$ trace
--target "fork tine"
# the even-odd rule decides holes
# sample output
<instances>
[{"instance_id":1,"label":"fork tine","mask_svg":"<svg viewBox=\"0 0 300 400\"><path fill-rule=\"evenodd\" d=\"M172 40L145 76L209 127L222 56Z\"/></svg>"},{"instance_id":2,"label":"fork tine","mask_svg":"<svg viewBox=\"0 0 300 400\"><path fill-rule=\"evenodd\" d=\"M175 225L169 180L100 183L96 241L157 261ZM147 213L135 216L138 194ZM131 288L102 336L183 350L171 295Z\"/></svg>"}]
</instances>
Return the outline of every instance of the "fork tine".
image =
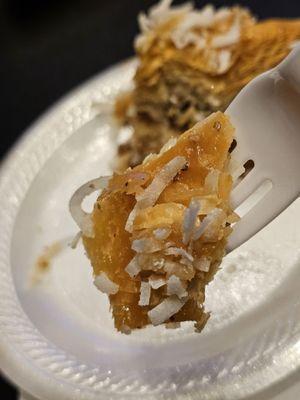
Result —
<instances>
[{"instance_id":1,"label":"fork tine","mask_svg":"<svg viewBox=\"0 0 300 400\"><path fill-rule=\"evenodd\" d=\"M240 165L244 165L248 160L253 159L253 153L252 155L248 148L247 150L241 148L241 145L238 140L240 139L235 139L238 141L237 144L236 148L232 151L231 155L233 159L237 161Z\"/></svg>"},{"instance_id":2,"label":"fork tine","mask_svg":"<svg viewBox=\"0 0 300 400\"><path fill-rule=\"evenodd\" d=\"M237 146L232 153L242 164L249 159L253 160L255 164L254 168L234 189L232 193L232 203L234 209L241 204L241 213L246 210L240 221L235 224L233 232L229 239L229 251L239 246L267 224L299 196L300 182L299 178L300 162L300 136L299 132L300 120L300 45L287 58L283 63L253 80L241 91L226 111L236 128ZM259 185L266 181L271 182L272 188L269 192L264 192L264 187ZM247 203L243 203L259 186L259 189ZM261 199L253 206L252 200Z\"/></svg>"},{"instance_id":3,"label":"fork tine","mask_svg":"<svg viewBox=\"0 0 300 400\"><path fill-rule=\"evenodd\" d=\"M241 220L234 225L233 231L228 240L227 251L229 252L236 248L254 235L263 228L276 217L292 202L298 197L291 199L288 194L283 200L282 195L282 188L278 185L267 193L247 214L243 216Z\"/></svg>"},{"instance_id":4,"label":"fork tine","mask_svg":"<svg viewBox=\"0 0 300 400\"><path fill-rule=\"evenodd\" d=\"M266 178L260 174L254 169L248 173L246 176L233 190L231 196L231 204L233 209L235 209L253 193L260 185Z\"/></svg>"}]
</instances>

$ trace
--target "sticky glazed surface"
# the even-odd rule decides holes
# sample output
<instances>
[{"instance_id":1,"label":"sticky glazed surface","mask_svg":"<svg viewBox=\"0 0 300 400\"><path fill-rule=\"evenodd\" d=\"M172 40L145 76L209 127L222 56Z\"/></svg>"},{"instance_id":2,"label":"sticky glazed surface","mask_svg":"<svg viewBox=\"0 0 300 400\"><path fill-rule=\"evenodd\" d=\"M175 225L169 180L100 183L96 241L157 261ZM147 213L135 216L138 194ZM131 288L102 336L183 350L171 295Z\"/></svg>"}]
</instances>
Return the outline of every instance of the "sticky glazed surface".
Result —
<instances>
[{"instance_id":1,"label":"sticky glazed surface","mask_svg":"<svg viewBox=\"0 0 300 400\"><path fill-rule=\"evenodd\" d=\"M118 292L110 296L110 303L116 328L119 330L140 328L150 323L148 312L168 297L168 279L173 275L177 276L187 293L180 310L164 322L196 321L196 328L201 330L209 316L204 311L203 304L205 297L205 286L213 277L224 254L226 239L231 230L229 221L232 216L229 200L232 183L232 179L228 171L229 157L229 149L233 139L234 129L229 120L223 113L217 112L182 135L172 147L158 155L152 155L142 164L119 175L115 174L110 181L107 189L99 196L93 210L94 238L83 237L84 245L96 276L104 272L111 281L118 285ZM124 230L129 215L136 204L136 200L168 163L179 156L184 158L186 162L162 192L153 206L140 209L133 222L131 232ZM199 201L201 205L197 218L198 228L207 215L217 209L221 216L211 223L212 229L191 242L183 243L183 221L191 201ZM166 280L166 284L156 290L152 288L148 305L139 306L141 281L148 281L150 276L160 277ZM175 254L165 254L168 247L183 249L193 257L193 262L184 262ZM139 252L132 250L133 242L142 238L158 248ZM141 270L135 277L131 277L125 269L136 254ZM203 257L209 261L209 269L204 271L195 267L195 262ZM168 237L159 241L154 235L156 229L169 229ZM212 188L207 178L213 171L217 171L218 178ZM163 263L169 264L167 269Z\"/></svg>"},{"instance_id":2,"label":"sticky glazed surface","mask_svg":"<svg viewBox=\"0 0 300 400\"><path fill-rule=\"evenodd\" d=\"M133 127L133 136L126 144L121 145L119 150L120 168L136 165L141 162L148 152L157 152L164 143L172 136L176 136L217 110L224 111L239 91L255 77L279 64L289 53L293 44L300 40L300 19L270 19L257 21L250 11L240 6L216 9L207 4L203 9L192 8L183 10L174 14L176 7L171 6L162 13L163 8L154 14L150 9L147 15L149 30L140 22L141 31L135 42L136 51L139 62L134 81L135 88L129 93L118 98L116 103L115 112L118 120ZM211 13L211 20L207 17Z\"/></svg>"}]
</instances>

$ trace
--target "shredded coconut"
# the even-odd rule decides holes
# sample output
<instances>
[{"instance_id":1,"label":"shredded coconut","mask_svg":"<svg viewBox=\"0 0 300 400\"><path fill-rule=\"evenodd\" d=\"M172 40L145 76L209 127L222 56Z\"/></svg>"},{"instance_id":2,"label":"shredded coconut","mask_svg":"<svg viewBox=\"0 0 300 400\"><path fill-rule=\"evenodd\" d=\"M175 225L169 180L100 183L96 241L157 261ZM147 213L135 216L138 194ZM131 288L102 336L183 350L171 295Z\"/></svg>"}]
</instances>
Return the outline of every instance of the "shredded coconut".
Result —
<instances>
[{"instance_id":1,"label":"shredded coconut","mask_svg":"<svg viewBox=\"0 0 300 400\"><path fill-rule=\"evenodd\" d=\"M198 259L195 260L194 263L195 268L199 270L199 271L208 272L210 267L211 262L209 258L204 256L203 256Z\"/></svg>"},{"instance_id":2,"label":"shredded coconut","mask_svg":"<svg viewBox=\"0 0 300 400\"><path fill-rule=\"evenodd\" d=\"M212 169L207 175L205 179L205 186L209 192L218 192L218 187L219 181L220 171L216 169Z\"/></svg>"},{"instance_id":3,"label":"shredded coconut","mask_svg":"<svg viewBox=\"0 0 300 400\"><path fill-rule=\"evenodd\" d=\"M148 254L142 253L137 255L138 258L138 262L142 270L152 271L158 271L162 269L164 265L165 261L161 254L157 253L152 253Z\"/></svg>"},{"instance_id":4,"label":"shredded coconut","mask_svg":"<svg viewBox=\"0 0 300 400\"><path fill-rule=\"evenodd\" d=\"M176 6L171 7L172 1L174 0L162 0L153 6L149 10L148 17L144 14L146 18L143 20L143 24L146 29L146 31L155 27L174 17L179 15L184 14L192 10L192 3L185 3L180 6Z\"/></svg>"},{"instance_id":5,"label":"shredded coconut","mask_svg":"<svg viewBox=\"0 0 300 400\"><path fill-rule=\"evenodd\" d=\"M146 164L147 162L152 160L158 157L158 155L153 153L151 153L147 155L144 159L142 164Z\"/></svg>"},{"instance_id":6,"label":"shredded coconut","mask_svg":"<svg viewBox=\"0 0 300 400\"><path fill-rule=\"evenodd\" d=\"M164 165L147 188L140 194L135 197L137 201L133 209L129 215L125 227L125 231L132 232L134 220L138 211L144 208L151 207L154 205L162 192L164 190L186 163L185 157L177 156L170 161L165 165Z\"/></svg>"},{"instance_id":7,"label":"shredded coconut","mask_svg":"<svg viewBox=\"0 0 300 400\"><path fill-rule=\"evenodd\" d=\"M194 259L192 255L187 252L187 251L182 248L176 247L170 247L165 250L165 254L168 255L181 256L192 262Z\"/></svg>"},{"instance_id":8,"label":"shredded coconut","mask_svg":"<svg viewBox=\"0 0 300 400\"><path fill-rule=\"evenodd\" d=\"M172 40L174 43L177 49L182 49L191 44L194 44L199 50L204 49L207 43L205 38L194 32L187 32L183 35L179 32L175 31L172 35Z\"/></svg>"},{"instance_id":9,"label":"shredded coconut","mask_svg":"<svg viewBox=\"0 0 300 400\"><path fill-rule=\"evenodd\" d=\"M146 306L149 305L151 292L151 287L149 283L147 282L142 281L141 283L140 290L140 296L139 300L138 305L142 306Z\"/></svg>"},{"instance_id":10,"label":"shredded coconut","mask_svg":"<svg viewBox=\"0 0 300 400\"><path fill-rule=\"evenodd\" d=\"M164 271L169 275L167 276L174 275L175 275L184 280L190 280L194 277L195 273L194 268L192 264L188 265L184 265L179 262L175 262L170 260L166 260L164 266L163 265Z\"/></svg>"},{"instance_id":11,"label":"shredded coconut","mask_svg":"<svg viewBox=\"0 0 300 400\"><path fill-rule=\"evenodd\" d=\"M209 4L200 10L192 10L184 14L181 20L171 33L170 36L174 44L179 50L191 44L195 45L199 50L203 49L208 45L206 36L209 28L232 15L232 11L227 8L220 8L219 10L215 10L214 6ZM223 48L234 44L238 42L240 38L240 24L238 16L234 21L234 22L226 33L218 35L212 38L211 45L212 48ZM230 53L228 54L221 55L220 62L220 69L225 71L229 64Z\"/></svg>"},{"instance_id":12,"label":"shredded coconut","mask_svg":"<svg viewBox=\"0 0 300 400\"><path fill-rule=\"evenodd\" d=\"M200 228L197 228L193 236L193 240L198 240L202 235L206 231L210 224L217 220L223 212L224 211L218 208L216 208L206 216L202 221L199 227Z\"/></svg>"},{"instance_id":13,"label":"shredded coconut","mask_svg":"<svg viewBox=\"0 0 300 400\"><path fill-rule=\"evenodd\" d=\"M105 272L101 272L100 274L95 277L94 282L95 285L100 291L109 295L112 295L117 293L119 289L119 286L109 279Z\"/></svg>"},{"instance_id":14,"label":"shredded coconut","mask_svg":"<svg viewBox=\"0 0 300 400\"><path fill-rule=\"evenodd\" d=\"M142 239L137 239L133 240L131 248L138 253L153 253L163 249L164 245L161 241L157 241L151 238L140 238Z\"/></svg>"},{"instance_id":15,"label":"shredded coconut","mask_svg":"<svg viewBox=\"0 0 300 400\"><path fill-rule=\"evenodd\" d=\"M88 196L95 191L106 188L111 177L107 176L91 180L83 185L78 189L75 192L71 198L69 204L69 209L72 216L74 220L77 224L84 235L88 237L93 237L94 235L93 222L91 217L91 213L88 213L83 210L81 206L84 198Z\"/></svg>"},{"instance_id":16,"label":"shredded coconut","mask_svg":"<svg viewBox=\"0 0 300 400\"><path fill-rule=\"evenodd\" d=\"M183 238L183 242L184 244L188 244L192 237L195 228L196 222L198 218L197 217L201 206L201 202L200 201L196 199L192 199L190 203L188 208L185 210L184 215L182 226Z\"/></svg>"},{"instance_id":17,"label":"shredded coconut","mask_svg":"<svg viewBox=\"0 0 300 400\"><path fill-rule=\"evenodd\" d=\"M199 211L198 215L206 215L216 208L219 203L220 205L221 199L215 194L210 195L202 196L202 197L198 199L201 201L201 207Z\"/></svg>"},{"instance_id":18,"label":"shredded coconut","mask_svg":"<svg viewBox=\"0 0 300 400\"><path fill-rule=\"evenodd\" d=\"M186 266L193 267L193 262L187 259L188 258L181 257L181 260L180 258L179 263L184 265Z\"/></svg>"},{"instance_id":19,"label":"shredded coconut","mask_svg":"<svg viewBox=\"0 0 300 400\"><path fill-rule=\"evenodd\" d=\"M135 46L138 50L144 45L147 39L147 34L153 29L167 21L171 19L176 17L183 16L187 13L191 11L193 7L191 3L185 3L179 6L171 7L172 0L161 0L159 3L153 6L149 9L148 16L144 13L140 13L138 17L138 21L141 32L141 34L136 37L135 42Z\"/></svg>"},{"instance_id":20,"label":"shredded coconut","mask_svg":"<svg viewBox=\"0 0 300 400\"><path fill-rule=\"evenodd\" d=\"M206 39L198 33L193 32L193 29L198 28L208 28L214 21L214 8L212 5L208 5L201 10L193 11L186 14L185 16L171 34L171 38L173 42L178 49L181 49L185 47L190 44L195 44L198 48L203 49L206 45Z\"/></svg>"},{"instance_id":21,"label":"shredded coconut","mask_svg":"<svg viewBox=\"0 0 300 400\"><path fill-rule=\"evenodd\" d=\"M157 289L165 285L166 283L166 282L165 278L155 275L151 275L149 278L149 282L150 286L154 289Z\"/></svg>"},{"instance_id":22,"label":"shredded coconut","mask_svg":"<svg viewBox=\"0 0 300 400\"><path fill-rule=\"evenodd\" d=\"M160 25L170 20L175 17L180 17L176 25L170 32L170 39L178 50L182 49L190 45L194 46L199 50L208 49L208 61L215 73L220 74L227 72L231 65L231 52L227 48L237 43L240 39L241 31L240 16L236 15L227 32L220 34L212 34L210 30L221 21L227 19L235 13L230 8L224 7L216 10L214 6L209 4L200 10L194 10L192 3L185 3L180 6L174 7L171 0L163 0L149 9L148 16L142 12L138 17L141 34L136 37L135 44L136 48L142 51L146 51L147 47L147 38L152 36L149 34ZM163 147L162 152L167 150Z\"/></svg>"},{"instance_id":23,"label":"shredded coconut","mask_svg":"<svg viewBox=\"0 0 300 400\"><path fill-rule=\"evenodd\" d=\"M240 37L240 21L238 17L237 17L234 22L226 33L220 35L216 35L212 40L210 45L214 48L221 48L225 47L230 46L237 43L239 41Z\"/></svg>"},{"instance_id":24,"label":"shredded coconut","mask_svg":"<svg viewBox=\"0 0 300 400\"><path fill-rule=\"evenodd\" d=\"M131 276L129 277L134 277L138 275L141 270L141 268L139 264L137 256L134 256L132 260L129 263L125 269L125 271Z\"/></svg>"},{"instance_id":25,"label":"shredded coconut","mask_svg":"<svg viewBox=\"0 0 300 400\"><path fill-rule=\"evenodd\" d=\"M213 107L218 108L216 107L220 107L221 103L222 103L220 99L214 95L212 94L211 94L206 97L206 101Z\"/></svg>"},{"instance_id":26,"label":"shredded coconut","mask_svg":"<svg viewBox=\"0 0 300 400\"><path fill-rule=\"evenodd\" d=\"M168 296L175 295L179 298L182 298L187 296L188 294L181 280L175 275L171 275L168 280L167 283L167 294Z\"/></svg>"},{"instance_id":27,"label":"shredded coconut","mask_svg":"<svg viewBox=\"0 0 300 400\"><path fill-rule=\"evenodd\" d=\"M172 137L164 144L159 153L160 155L166 152L170 149L176 145L177 141L178 140L174 137Z\"/></svg>"},{"instance_id":28,"label":"shredded coconut","mask_svg":"<svg viewBox=\"0 0 300 400\"><path fill-rule=\"evenodd\" d=\"M180 31L182 35L183 34L192 29L197 28L206 28L211 26L214 21L214 8L211 4L207 4L203 9L199 10L194 10L188 13L186 16L177 27L176 30Z\"/></svg>"},{"instance_id":29,"label":"shredded coconut","mask_svg":"<svg viewBox=\"0 0 300 400\"><path fill-rule=\"evenodd\" d=\"M138 16L138 21L139 27L141 31L141 32L145 33L149 32L151 28L151 24L149 19L147 18L146 14L143 13L139 13Z\"/></svg>"},{"instance_id":30,"label":"shredded coconut","mask_svg":"<svg viewBox=\"0 0 300 400\"><path fill-rule=\"evenodd\" d=\"M158 228L153 231L153 233L155 238L159 240L164 240L168 238L168 237L171 233L171 229L169 228Z\"/></svg>"},{"instance_id":31,"label":"shredded coconut","mask_svg":"<svg viewBox=\"0 0 300 400\"><path fill-rule=\"evenodd\" d=\"M137 196L137 203L143 203L143 208L153 206L162 192L165 188L172 180L177 173L183 168L186 163L185 157L177 156L170 161L165 165L162 168L158 174L154 178L151 184L146 188L142 194Z\"/></svg>"},{"instance_id":32,"label":"shredded coconut","mask_svg":"<svg viewBox=\"0 0 300 400\"><path fill-rule=\"evenodd\" d=\"M148 312L148 315L151 322L154 326L160 325L162 323L166 321L173 315L177 313L183 306L185 302L177 297L178 296L170 296L162 301L162 302Z\"/></svg>"},{"instance_id":33,"label":"shredded coconut","mask_svg":"<svg viewBox=\"0 0 300 400\"><path fill-rule=\"evenodd\" d=\"M227 7L220 7L215 14L214 19L214 21L215 23L227 18L232 14L232 11Z\"/></svg>"},{"instance_id":34,"label":"shredded coconut","mask_svg":"<svg viewBox=\"0 0 300 400\"><path fill-rule=\"evenodd\" d=\"M220 50L217 54L218 59L218 63L217 72L220 74L227 72L231 64L231 52L228 50Z\"/></svg>"}]
</instances>

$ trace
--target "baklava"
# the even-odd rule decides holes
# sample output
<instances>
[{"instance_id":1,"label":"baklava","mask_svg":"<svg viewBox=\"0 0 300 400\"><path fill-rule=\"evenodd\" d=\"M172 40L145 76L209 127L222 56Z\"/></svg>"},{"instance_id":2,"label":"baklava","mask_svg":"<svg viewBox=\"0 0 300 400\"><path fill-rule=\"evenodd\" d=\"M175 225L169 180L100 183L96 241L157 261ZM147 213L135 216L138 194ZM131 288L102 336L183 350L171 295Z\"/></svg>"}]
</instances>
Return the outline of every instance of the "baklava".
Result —
<instances>
[{"instance_id":1,"label":"baklava","mask_svg":"<svg viewBox=\"0 0 300 400\"><path fill-rule=\"evenodd\" d=\"M194 9L190 2L179 6L171 6L172 0L163 0L150 9L148 15L141 13L139 17L140 32L135 41L135 47L138 60L138 66L134 79L134 90L128 93L123 93L118 99L115 106L115 113L121 124L133 126L133 135L129 141L119 147L119 168L137 165L149 154L157 151L172 137L176 137L184 131L216 110L224 111L235 96L251 79L278 64L289 52L294 43L300 38L300 20L271 19L258 22L246 8L238 7L216 9L210 4L200 10Z\"/></svg>"},{"instance_id":2,"label":"baklava","mask_svg":"<svg viewBox=\"0 0 300 400\"><path fill-rule=\"evenodd\" d=\"M93 268L95 283L99 290L108 295L116 330L128 333L133 329L142 328L149 324L174 326L183 321L194 321L196 330L201 331L210 315L204 310L205 287L211 280L216 272L224 255L227 239L232 230L231 224L238 219L230 207L229 198L236 172L231 160L230 147L233 141L234 129L227 116L220 112L216 112L177 138L169 141L158 154L151 154L141 164L122 173L116 173L111 177L99 178L89 182L76 191L70 202L71 214L81 229L84 246ZM91 214L84 212L80 206L85 196L101 188L103 189L96 202Z\"/></svg>"}]
</instances>

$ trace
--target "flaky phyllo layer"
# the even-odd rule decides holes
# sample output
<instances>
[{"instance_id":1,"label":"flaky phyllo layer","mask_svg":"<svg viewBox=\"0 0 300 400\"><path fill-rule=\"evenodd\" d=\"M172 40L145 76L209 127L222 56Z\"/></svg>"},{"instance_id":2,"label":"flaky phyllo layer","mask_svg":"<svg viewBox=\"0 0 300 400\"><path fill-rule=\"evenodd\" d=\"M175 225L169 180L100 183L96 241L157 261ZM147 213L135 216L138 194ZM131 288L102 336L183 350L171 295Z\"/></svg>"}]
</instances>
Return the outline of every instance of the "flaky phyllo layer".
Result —
<instances>
[{"instance_id":1,"label":"flaky phyllo layer","mask_svg":"<svg viewBox=\"0 0 300 400\"><path fill-rule=\"evenodd\" d=\"M134 42L139 63L134 80L135 86L133 91L120 97L116 104L116 114L121 122L132 125L134 133L130 141L120 147L120 158L125 166L139 164L149 152L157 152L171 136L176 136L217 110L224 111L235 96L251 79L278 64L289 52L294 43L300 39L300 20L290 20L276 19L261 21L256 21L249 11L241 7L221 8L216 10L211 4L200 10L193 8L191 3L185 3L180 6L171 6L172 0L162 0L146 14L139 14L140 33Z\"/></svg>"},{"instance_id":2,"label":"flaky phyllo layer","mask_svg":"<svg viewBox=\"0 0 300 400\"><path fill-rule=\"evenodd\" d=\"M242 171L235 168L230 157L229 149L233 139L234 129L229 120L223 113L217 112L162 148L159 154L147 157L142 164L121 174L115 174L110 178L100 178L86 184L75 193L70 204L71 212L82 231L84 246L93 267L96 285L100 291L109 295L111 308L116 329L125 332L151 324L156 325L164 323L179 323L183 321L195 321L196 330L201 330L210 315L204 311L205 286L213 277L225 252L226 240L232 229L230 225L237 219L231 209L229 199L233 181ZM80 207L83 197L101 186L105 188L97 199L92 214L86 214Z\"/></svg>"}]
</instances>

